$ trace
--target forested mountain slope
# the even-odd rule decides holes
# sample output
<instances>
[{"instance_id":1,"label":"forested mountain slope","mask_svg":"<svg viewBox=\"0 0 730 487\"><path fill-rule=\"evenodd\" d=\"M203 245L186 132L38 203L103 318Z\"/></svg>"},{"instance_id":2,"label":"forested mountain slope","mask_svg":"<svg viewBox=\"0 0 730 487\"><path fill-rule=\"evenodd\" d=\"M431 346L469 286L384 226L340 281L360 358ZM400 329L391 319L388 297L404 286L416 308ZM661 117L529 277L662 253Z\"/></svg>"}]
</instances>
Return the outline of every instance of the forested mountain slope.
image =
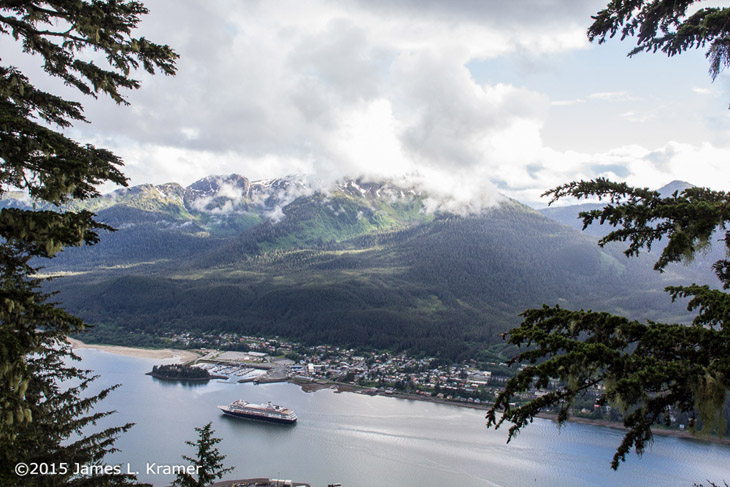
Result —
<instances>
[{"instance_id":1,"label":"forested mountain slope","mask_svg":"<svg viewBox=\"0 0 730 487\"><path fill-rule=\"evenodd\" d=\"M618 250L599 249L594 238L551 220L519 203L505 198L501 204L470 215L424 212L424 195L386 183L345 182L327 192L313 191L294 177L260 184L234 175L207 179L185 188L175 185L136 187L103 202L94 202L100 218L120 228L94 247L73 249L47 267L47 272L62 272L68 275L51 283L66 307L96 326L90 337L103 341L135 340L172 331L199 330L285 336L311 343L333 343L417 350L450 358L467 356L501 341L499 334L519 323L518 312L544 303L618 311L639 318L681 318L683 306L670 304L662 289L673 278L652 272L649 259L626 259Z\"/></svg>"},{"instance_id":2,"label":"forested mountain slope","mask_svg":"<svg viewBox=\"0 0 730 487\"><path fill-rule=\"evenodd\" d=\"M715 244L725 237L718 231L709 247L693 256L692 260L681 264L671 264L667 267L666 271L686 283L693 282L715 286L720 286L719 281L712 270L712 264L718 260L724 257L724 244ZM616 228L607 224L601 225L594 223L583 230L583 223L579 216L580 212L588 212L603 208L604 203L583 203L579 204L549 207L538 210L541 214L555 221L571 227L593 237L597 240L605 236ZM675 192L679 193L694 186L687 182L675 180L656 190L664 198L673 196ZM665 246L665 242L659 241L654 243L648 256L650 260L656 260ZM619 251L625 248L621 243L611 243L606 247L614 251Z\"/></svg>"}]
</instances>

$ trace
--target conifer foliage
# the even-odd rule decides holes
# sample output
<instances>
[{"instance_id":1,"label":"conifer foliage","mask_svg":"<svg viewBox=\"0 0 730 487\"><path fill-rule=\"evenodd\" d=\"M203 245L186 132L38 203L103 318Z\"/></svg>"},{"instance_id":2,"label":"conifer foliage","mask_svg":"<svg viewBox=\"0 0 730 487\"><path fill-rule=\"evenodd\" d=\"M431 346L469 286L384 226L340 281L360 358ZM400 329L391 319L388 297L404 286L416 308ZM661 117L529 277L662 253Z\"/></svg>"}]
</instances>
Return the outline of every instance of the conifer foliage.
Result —
<instances>
[{"instance_id":1,"label":"conifer foliage","mask_svg":"<svg viewBox=\"0 0 730 487\"><path fill-rule=\"evenodd\" d=\"M505 422L513 423L509 431L510 440L540 412L549 409L556 411L560 424L567 420L574 400L589 391L599 391L596 406L610 405L621 410L627 431L610 464L615 470L633 447L640 455L652 438L651 425L670 422L672 413L688 413L692 419L692 430L721 435L726 431L722 413L730 381L730 259L720 259L712 267L722 285L722 290L705 285L674 286L666 289L672 299L688 298L688 310L698 312L691 324L640 323L620 316L583 310L575 311L546 306L525 311L523 324L507 334L508 341L524 349L512 362L525 366L504 388L487 414L488 426L498 427ZM692 258L715 239L723 243L730 256L730 193L693 187L664 199L656 192L602 179L569 183L547 192L553 201L565 197L598 198L609 203L602 209L581 213L585 227L593 222L612 225L616 229L599 241L600 246L613 242L627 242L626 256L634 256L661 240L665 243L654 269L662 272L670 263ZM661 51L670 56L709 44L710 75L714 78L729 62L730 8L702 8L687 16L692 0L673 1L665 0L644 1L614 0L596 16L588 32L589 38L601 42L621 31L622 38L634 36L638 45L628 55L643 51ZM520 394L533 388L546 389L557 381L560 385L538 398L521 405L514 404Z\"/></svg>"},{"instance_id":2,"label":"conifer foliage","mask_svg":"<svg viewBox=\"0 0 730 487\"><path fill-rule=\"evenodd\" d=\"M85 465L99 464L104 454L111 450L114 436L128 427L113 428L84 438L83 429L106 414L89 414L90 408L111 390L83 399L82 394L93 377L68 363L74 357L65 342L66 335L84 329L82 321L62 311L39 290L40 280L36 278L38 258L50 258L66 246L97 243L97 231L107 227L94 221L92 212L33 211L8 208L0 210L0 462L0 485L114 485L126 482L124 476L102 475L91 480L63 474L13 477L13 464L44 458L57 464L66 460ZM47 74L91 97L108 96L119 104L126 104L122 90L139 88L139 82L129 76L137 68L174 75L176 55L171 48L131 35L146 10L140 2L116 0L1 0L0 5L0 32L21 43L23 51L38 58ZM35 200L58 206L72 199L86 199L99 195L96 186L107 181L126 186L120 159L107 150L72 140L59 131L77 122L85 122L81 104L38 89L32 80L15 66L0 64L0 195L10 191L23 191Z\"/></svg>"},{"instance_id":3,"label":"conifer foliage","mask_svg":"<svg viewBox=\"0 0 730 487\"><path fill-rule=\"evenodd\" d=\"M723 411L730 372L730 336L726 323L730 316L730 295L725 291L693 284L666 288L672 298L690 298L687 309L699 311L690 327L682 324L642 323L602 312L564 310L558 306L527 310L521 326L509 332L509 343L528 348L512 361L529 364L509 382L488 413L488 424L498 426L505 421L512 422L510 438L545 408L556 408L559 422L567 421L574 399L596 387L603 387L597 406L610 405L622 409L627 432L612 461L612 467L616 468L633 446L640 454L652 437L650 426L669 421L673 411L689 413L705 433L724 434ZM601 179L566 184L549 192L555 199L567 196L608 198L611 202L602 209L580 214L586 226L596 221L619 227L598 243L626 241L630 244L625 253L631 257L661 238L668 241L654 267L660 272L669 264L689 257L707 245L717 228L723 228L730 219L730 194L699 188L692 188L663 199L659 193ZM546 389L551 379L559 379L564 385L521 407L509 406L515 396L534 387ZM729 261L723 258L713 266L725 289L730 288ZM730 243L725 233L725 246Z\"/></svg>"},{"instance_id":4,"label":"conifer foliage","mask_svg":"<svg viewBox=\"0 0 730 487\"><path fill-rule=\"evenodd\" d=\"M179 473L173 485L184 487L204 487L221 478L224 474L234 469L232 467L224 468L222 463L226 456L221 454L215 445L222 440L213 436L212 424L210 422L204 426L195 429L199 436L197 442L186 441L186 444L196 449L195 457L183 456L198 473L194 475L187 473Z\"/></svg>"},{"instance_id":5,"label":"conifer foliage","mask_svg":"<svg viewBox=\"0 0 730 487\"><path fill-rule=\"evenodd\" d=\"M730 65L730 40L727 36L730 19L730 9L723 7L711 7L697 8L688 17L687 12L697 0L613 0L594 17L594 22L588 31L588 38L602 43L620 33L622 40L628 37L636 39L636 47L630 51L629 56L642 52L662 52L669 56L673 56L694 48L708 47L706 55L710 63L709 73L714 80L722 69Z\"/></svg>"}]
</instances>

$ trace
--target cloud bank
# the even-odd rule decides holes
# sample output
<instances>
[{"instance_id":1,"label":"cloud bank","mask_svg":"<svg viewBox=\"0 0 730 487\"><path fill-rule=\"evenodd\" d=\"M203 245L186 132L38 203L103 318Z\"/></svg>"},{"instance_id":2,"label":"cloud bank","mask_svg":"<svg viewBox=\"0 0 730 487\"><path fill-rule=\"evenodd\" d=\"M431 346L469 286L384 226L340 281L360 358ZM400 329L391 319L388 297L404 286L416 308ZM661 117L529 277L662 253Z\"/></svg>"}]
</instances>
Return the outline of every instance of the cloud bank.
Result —
<instances>
[{"instance_id":1,"label":"cloud bank","mask_svg":"<svg viewBox=\"0 0 730 487\"><path fill-rule=\"evenodd\" d=\"M306 173L326 182L348 177L405 179L440 198L438 204L488 206L499 200L498 191L526 202L537 202L542 191L570 180L606 176L640 185L658 186L678 177L702 185L717 182L716 172L729 153L720 142L667 140L648 148L616 140L611 150L554 149L544 139L544 130L559 110L636 101L627 87L597 88L568 97L552 96L545 90L503 78L496 68L477 81L469 63L521 58L529 64L589 49L585 31L591 17L606 1L548 0L501 2L414 0L378 1L362 0L297 2L290 0L271 2L220 0L206 2L147 0L151 13L143 22L141 33L158 42L168 43L181 54L176 78L142 76L142 89L128 95L131 107L118 107L106 100L84 101L90 124L71 129L71 136L111 148L126 160L126 172L133 184L175 182L186 184L210 174L240 173L253 180ZM624 109L615 123L651 123L645 114ZM709 98L705 87L689 86L688 93Z\"/></svg>"}]
</instances>

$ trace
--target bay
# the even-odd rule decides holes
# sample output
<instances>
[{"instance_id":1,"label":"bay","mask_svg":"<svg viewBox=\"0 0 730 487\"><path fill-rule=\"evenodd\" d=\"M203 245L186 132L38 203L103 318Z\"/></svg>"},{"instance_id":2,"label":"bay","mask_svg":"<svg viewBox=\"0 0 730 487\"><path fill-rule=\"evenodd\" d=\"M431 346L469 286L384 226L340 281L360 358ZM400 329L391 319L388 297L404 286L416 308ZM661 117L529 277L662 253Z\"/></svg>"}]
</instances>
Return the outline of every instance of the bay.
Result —
<instances>
[{"instance_id":1,"label":"bay","mask_svg":"<svg viewBox=\"0 0 730 487\"><path fill-rule=\"evenodd\" d=\"M184 441L197 439L194 429L211 421L227 466L236 467L226 478L264 477L290 479L321 487L338 481L345 487L370 486L435 486L456 485L461 487L502 486L690 486L696 482L730 480L730 445L671 437L659 437L640 459L634 454L615 472L608 464L623 435L617 429L572 423L559 430L551 420L537 420L508 445L505 432L485 428L484 411L439 404L324 390L309 394L292 384L253 385L211 381L206 384L186 384L161 381L143 374L162 361L116 355L86 348L77 352L82 358L82 366L96 372L100 377L94 384L95 389L119 383L123 385L100 404L102 410L117 410L99 426L137 423L115 443L120 450L106 460L140 472L139 479L157 486L168 486L175 476L147 472L147 466L186 465L181 456L194 454ZM222 415L216 407L239 399L255 403L270 401L294 409L300 418L293 426L239 420Z\"/></svg>"}]
</instances>

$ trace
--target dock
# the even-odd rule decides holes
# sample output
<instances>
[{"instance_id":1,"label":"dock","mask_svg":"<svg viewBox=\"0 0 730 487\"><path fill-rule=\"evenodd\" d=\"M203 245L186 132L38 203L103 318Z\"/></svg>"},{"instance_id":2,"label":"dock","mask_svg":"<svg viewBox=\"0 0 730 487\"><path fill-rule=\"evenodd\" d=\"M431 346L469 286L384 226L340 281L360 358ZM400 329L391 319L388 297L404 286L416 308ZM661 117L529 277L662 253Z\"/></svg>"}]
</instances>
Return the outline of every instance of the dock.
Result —
<instances>
[{"instance_id":1,"label":"dock","mask_svg":"<svg viewBox=\"0 0 730 487\"><path fill-rule=\"evenodd\" d=\"M212 484L208 487L310 487L309 483L294 482L290 480L273 479L263 478L252 478L250 479L244 479L223 481Z\"/></svg>"}]
</instances>

